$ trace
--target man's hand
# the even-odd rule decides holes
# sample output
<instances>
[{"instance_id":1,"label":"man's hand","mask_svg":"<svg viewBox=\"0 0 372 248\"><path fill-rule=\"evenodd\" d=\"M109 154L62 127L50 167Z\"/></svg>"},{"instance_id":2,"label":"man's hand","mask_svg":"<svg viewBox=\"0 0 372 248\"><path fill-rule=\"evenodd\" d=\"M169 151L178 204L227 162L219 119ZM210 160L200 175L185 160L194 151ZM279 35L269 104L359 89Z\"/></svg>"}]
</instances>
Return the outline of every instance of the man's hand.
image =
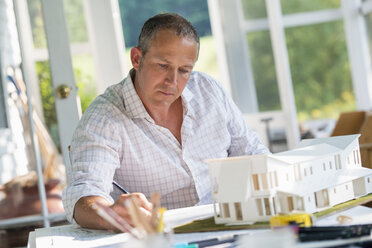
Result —
<instances>
[{"instance_id":1,"label":"man's hand","mask_svg":"<svg viewBox=\"0 0 372 248\"><path fill-rule=\"evenodd\" d=\"M152 205L146 198L142 193L134 193L130 194L124 194L119 197L114 204L110 205L107 200L101 197L97 196L91 196L83 197L75 204L74 213L74 218L78 224L82 227L86 228L99 229L104 229L108 230L119 231L105 220L98 215L91 207L94 202L99 202L111 208L127 222L133 226L133 221L130 215L129 210L126 205L126 201L131 197L135 198L140 208L140 210L146 217L150 218L151 214Z\"/></svg>"},{"instance_id":2,"label":"man's hand","mask_svg":"<svg viewBox=\"0 0 372 248\"><path fill-rule=\"evenodd\" d=\"M134 224L132 218L131 218L129 210L126 203L129 199L130 198L136 198L137 203L140 208L140 210L146 218L151 218L151 215L152 205L146 198L142 193L133 193L131 194L122 194L111 207L118 214L131 225L134 226Z\"/></svg>"}]
</instances>

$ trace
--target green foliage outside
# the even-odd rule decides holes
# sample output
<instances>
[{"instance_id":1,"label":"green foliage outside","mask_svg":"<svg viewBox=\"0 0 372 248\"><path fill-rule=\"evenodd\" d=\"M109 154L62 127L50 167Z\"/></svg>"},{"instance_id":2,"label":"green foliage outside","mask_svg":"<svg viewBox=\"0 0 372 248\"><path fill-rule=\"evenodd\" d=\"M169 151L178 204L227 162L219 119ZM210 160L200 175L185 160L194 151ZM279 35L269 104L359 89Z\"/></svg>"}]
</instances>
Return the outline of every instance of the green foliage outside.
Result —
<instances>
[{"instance_id":1,"label":"green foliage outside","mask_svg":"<svg viewBox=\"0 0 372 248\"><path fill-rule=\"evenodd\" d=\"M341 112L351 111L356 109L349 66L344 29L342 21L333 22L290 28L286 28L285 33L296 105L299 121L322 118L337 118ZM279 110L281 107L276 75L275 66L269 30L248 33L247 38L253 71L259 107L260 111ZM339 7L340 1L327 1L281 0L283 13L292 13L300 11L309 11ZM261 18L265 16L265 2L256 0L244 0L243 5L246 18Z\"/></svg>"},{"instance_id":2,"label":"green foliage outside","mask_svg":"<svg viewBox=\"0 0 372 248\"><path fill-rule=\"evenodd\" d=\"M131 47L137 45L137 40L143 24L147 19L159 13L166 12L175 12L185 17L194 25L200 36L210 35L211 33L208 10L207 0L135 0L118 0L120 9L126 47Z\"/></svg>"},{"instance_id":3,"label":"green foliage outside","mask_svg":"<svg viewBox=\"0 0 372 248\"><path fill-rule=\"evenodd\" d=\"M50 67L48 61L42 62L36 62L36 67L39 80L39 84L42 101L42 105L43 109L45 123L52 138L58 148L60 143L58 131L57 117L55 105L54 91L52 86L50 74Z\"/></svg>"},{"instance_id":4,"label":"green foliage outside","mask_svg":"<svg viewBox=\"0 0 372 248\"><path fill-rule=\"evenodd\" d=\"M279 94L274 63L274 60L269 31L261 31L247 34L248 43L255 84L258 103L260 111L264 111L277 110L281 109L280 100Z\"/></svg>"},{"instance_id":5,"label":"green foliage outside","mask_svg":"<svg viewBox=\"0 0 372 248\"><path fill-rule=\"evenodd\" d=\"M302 12L315 11L319 10L336 8L340 8L341 6L340 0L310 0L312 1L306 0L281 0L281 6L282 12L284 15Z\"/></svg>"},{"instance_id":6,"label":"green foliage outside","mask_svg":"<svg viewBox=\"0 0 372 248\"><path fill-rule=\"evenodd\" d=\"M73 63L75 79L78 89L78 93L80 98L81 104L82 112L84 112L94 99L97 95L97 87L94 78L95 78L94 71L94 66L93 59L90 55L86 54L81 54L81 55L73 57Z\"/></svg>"},{"instance_id":7,"label":"green foliage outside","mask_svg":"<svg viewBox=\"0 0 372 248\"><path fill-rule=\"evenodd\" d=\"M323 10L321 9L340 8L340 0L325 0L327 1L321 0L280 0L283 15L291 14L295 13L312 11ZM262 0L242 0L242 4L243 14L246 19L253 19L266 18L267 16L266 5L266 1Z\"/></svg>"},{"instance_id":8,"label":"green foliage outside","mask_svg":"<svg viewBox=\"0 0 372 248\"><path fill-rule=\"evenodd\" d=\"M66 18L66 22L69 33L69 39L71 43L78 42L84 42L88 41L88 38L86 30L83 9L82 0L63 0L64 5ZM41 0L27 0L32 30L33 39L35 48L47 47L47 45L43 22L41 4Z\"/></svg>"},{"instance_id":9,"label":"green foliage outside","mask_svg":"<svg viewBox=\"0 0 372 248\"><path fill-rule=\"evenodd\" d=\"M36 67L39 80L39 84L42 100L42 104L44 115L45 123L51 136L57 147L59 147L60 143L58 129L57 117L55 103L55 97L50 75L50 67L48 61L36 63ZM91 61L88 56L80 56L72 60L75 66L74 73L76 82L78 89L78 93L81 101L82 111L84 112L97 95L96 90L96 86L93 79L93 71Z\"/></svg>"},{"instance_id":10,"label":"green foliage outside","mask_svg":"<svg viewBox=\"0 0 372 248\"><path fill-rule=\"evenodd\" d=\"M286 30L286 37L296 104L299 120L303 120L323 118L337 118L341 112L351 111L356 109L356 104L353 92L352 82L350 68L347 51L344 29L342 21L292 28Z\"/></svg>"}]
</instances>

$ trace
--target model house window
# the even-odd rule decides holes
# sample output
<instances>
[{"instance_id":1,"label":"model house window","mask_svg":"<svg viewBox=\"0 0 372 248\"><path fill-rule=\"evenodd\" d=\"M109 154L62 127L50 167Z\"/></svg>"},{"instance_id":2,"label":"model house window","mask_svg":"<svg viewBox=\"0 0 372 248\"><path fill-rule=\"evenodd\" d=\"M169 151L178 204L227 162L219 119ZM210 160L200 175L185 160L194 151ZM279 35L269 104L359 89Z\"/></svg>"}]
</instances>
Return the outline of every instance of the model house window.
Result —
<instances>
[{"instance_id":1,"label":"model house window","mask_svg":"<svg viewBox=\"0 0 372 248\"><path fill-rule=\"evenodd\" d=\"M322 190L324 201L325 206L328 206L329 204L328 191L326 190Z\"/></svg>"},{"instance_id":2,"label":"model house window","mask_svg":"<svg viewBox=\"0 0 372 248\"><path fill-rule=\"evenodd\" d=\"M215 208L215 210L217 213L217 217L222 217L223 213L222 214L223 210L223 204L222 203L218 203L218 213Z\"/></svg>"},{"instance_id":3,"label":"model house window","mask_svg":"<svg viewBox=\"0 0 372 248\"><path fill-rule=\"evenodd\" d=\"M272 212L273 215L277 214L277 210L275 200L275 198L272 198L273 208L273 214Z\"/></svg>"},{"instance_id":4,"label":"model house window","mask_svg":"<svg viewBox=\"0 0 372 248\"><path fill-rule=\"evenodd\" d=\"M326 166L324 162L323 165L323 170L326 171Z\"/></svg>"},{"instance_id":5,"label":"model house window","mask_svg":"<svg viewBox=\"0 0 372 248\"><path fill-rule=\"evenodd\" d=\"M290 213L293 209L294 211L293 197L289 196L288 198L287 196L288 209Z\"/></svg>"},{"instance_id":6,"label":"model house window","mask_svg":"<svg viewBox=\"0 0 372 248\"><path fill-rule=\"evenodd\" d=\"M359 153L360 152L356 151L357 163L358 164L360 164L359 159Z\"/></svg>"},{"instance_id":7,"label":"model house window","mask_svg":"<svg viewBox=\"0 0 372 248\"><path fill-rule=\"evenodd\" d=\"M258 178L258 175L256 174L252 174L252 180L254 188L254 190L260 190Z\"/></svg>"},{"instance_id":8,"label":"model house window","mask_svg":"<svg viewBox=\"0 0 372 248\"><path fill-rule=\"evenodd\" d=\"M329 164L329 168L332 169L332 163L330 160ZM337 169L337 164L336 157L335 155L335 165Z\"/></svg>"},{"instance_id":9,"label":"model house window","mask_svg":"<svg viewBox=\"0 0 372 248\"><path fill-rule=\"evenodd\" d=\"M309 195L308 200L308 202L311 202L311 197Z\"/></svg>"},{"instance_id":10,"label":"model house window","mask_svg":"<svg viewBox=\"0 0 372 248\"><path fill-rule=\"evenodd\" d=\"M348 185L345 185L345 189L348 190Z\"/></svg>"},{"instance_id":11,"label":"model house window","mask_svg":"<svg viewBox=\"0 0 372 248\"><path fill-rule=\"evenodd\" d=\"M334 192L336 195L336 188L334 188Z\"/></svg>"},{"instance_id":12,"label":"model house window","mask_svg":"<svg viewBox=\"0 0 372 248\"><path fill-rule=\"evenodd\" d=\"M354 164L356 164L356 161L355 150L353 150Z\"/></svg>"},{"instance_id":13,"label":"model house window","mask_svg":"<svg viewBox=\"0 0 372 248\"><path fill-rule=\"evenodd\" d=\"M223 217L228 218L230 218L230 213L229 204L227 203L223 203L223 213L224 213Z\"/></svg>"},{"instance_id":14,"label":"model house window","mask_svg":"<svg viewBox=\"0 0 372 248\"><path fill-rule=\"evenodd\" d=\"M319 191L315 192L314 193L315 199L315 203L317 208L321 207L325 207L330 205L329 204L328 190L332 190L330 189L326 189L322 190Z\"/></svg>"},{"instance_id":15,"label":"model house window","mask_svg":"<svg viewBox=\"0 0 372 248\"><path fill-rule=\"evenodd\" d=\"M259 199L256 199L256 204L258 212L258 214L259 216L263 216L263 210L261 198L257 198Z\"/></svg>"},{"instance_id":16,"label":"model house window","mask_svg":"<svg viewBox=\"0 0 372 248\"><path fill-rule=\"evenodd\" d=\"M218 193L218 186L217 179L218 178L214 177L212 188L213 188L213 193L216 194Z\"/></svg>"},{"instance_id":17,"label":"model house window","mask_svg":"<svg viewBox=\"0 0 372 248\"><path fill-rule=\"evenodd\" d=\"M304 168L304 177L308 176L307 175L306 168Z\"/></svg>"},{"instance_id":18,"label":"model house window","mask_svg":"<svg viewBox=\"0 0 372 248\"><path fill-rule=\"evenodd\" d=\"M310 168L310 174L312 175L313 174L313 170L311 166Z\"/></svg>"},{"instance_id":19,"label":"model house window","mask_svg":"<svg viewBox=\"0 0 372 248\"><path fill-rule=\"evenodd\" d=\"M350 164L350 159L348 155L347 159L347 163Z\"/></svg>"},{"instance_id":20,"label":"model house window","mask_svg":"<svg viewBox=\"0 0 372 248\"><path fill-rule=\"evenodd\" d=\"M370 183L370 178L367 178L367 182Z\"/></svg>"},{"instance_id":21,"label":"model house window","mask_svg":"<svg viewBox=\"0 0 372 248\"><path fill-rule=\"evenodd\" d=\"M296 165L294 168L295 181L300 181L301 179L301 169L300 165Z\"/></svg>"},{"instance_id":22,"label":"model house window","mask_svg":"<svg viewBox=\"0 0 372 248\"><path fill-rule=\"evenodd\" d=\"M236 218L236 220L241 220L243 219L242 212L241 203L239 202L235 202L237 203L234 203Z\"/></svg>"},{"instance_id":23,"label":"model house window","mask_svg":"<svg viewBox=\"0 0 372 248\"><path fill-rule=\"evenodd\" d=\"M265 215L272 215L270 205L269 199L268 198L264 198L265 213Z\"/></svg>"},{"instance_id":24,"label":"model house window","mask_svg":"<svg viewBox=\"0 0 372 248\"><path fill-rule=\"evenodd\" d=\"M287 172L286 175L286 180L289 181L289 176Z\"/></svg>"},{"instance_id":25,"label":"model house window","mask_svg":"<svg viewBox=\"0 0 372 248\"><path fill-rule=\"evenodd\" d=\"M264 190L268 189L268 184L267 175L266 173L262 173L261 176L261 178L262 186Z\"/></svg>"},{"instance_id":26,"label":"model house window","mask_svg":"<svg viewBox=\"0 0 372 248\"><path fill-rule=\"evenodd\" d=\"M336 156L338 157L338 161L339 169L342 169L341 159L339 154Z\"/></svg>"}]
</instances>

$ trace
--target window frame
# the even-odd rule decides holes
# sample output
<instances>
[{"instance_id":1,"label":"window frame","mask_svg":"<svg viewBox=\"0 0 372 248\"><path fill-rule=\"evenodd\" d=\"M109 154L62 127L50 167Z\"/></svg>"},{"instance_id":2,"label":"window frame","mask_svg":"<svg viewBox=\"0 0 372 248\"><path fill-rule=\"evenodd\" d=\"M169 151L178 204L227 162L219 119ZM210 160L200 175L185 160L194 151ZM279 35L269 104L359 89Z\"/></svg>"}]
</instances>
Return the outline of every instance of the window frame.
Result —
<instances>
[{"instance_id":1,"label":"window frame","mask_svg":"<svg viewBox=\"0 0 372 248\"><path fill-rule=\"evenodd\" d=\"M365 19L366 15L372 12L372 0L361 2L361 0L340 0L340 8L334 8L283 15L281 11L280 0L266 0L267 18L252 19L246 20L243 13L241 0L226 1L222 0L207 0L210 9L212 32L219 45L219 51L223 50L222 54L217 54L228 62L224 69L228 74L232 96L243 113L258 113L258 107L252 70L246 38L246 33L269 30L272 41L275 62L277 82L279 87L279 92L283 115L287 117L286 136L289 149L294 148L300 139L292 85L285 36L283 35L286 28L303 26L342 20L344 21L345 35L351 69L352 82L358 109L370 109L372 105L372 70ZM232 62L233 59L240 61L239 66ZM241 75L241 80L235 80L237 74ZM236 50L242 51L237 58ZM234 41L230 36L233 29ZM222 35L215 35L217 29ZM239 71L247 71L246 76ZM246 96L242 101L241 94ZM356 10L359 15L354 15ZM244 60L238 57L245 57ZM256 102L252 103L253 98Z\"/></svg>"}]
</instances>

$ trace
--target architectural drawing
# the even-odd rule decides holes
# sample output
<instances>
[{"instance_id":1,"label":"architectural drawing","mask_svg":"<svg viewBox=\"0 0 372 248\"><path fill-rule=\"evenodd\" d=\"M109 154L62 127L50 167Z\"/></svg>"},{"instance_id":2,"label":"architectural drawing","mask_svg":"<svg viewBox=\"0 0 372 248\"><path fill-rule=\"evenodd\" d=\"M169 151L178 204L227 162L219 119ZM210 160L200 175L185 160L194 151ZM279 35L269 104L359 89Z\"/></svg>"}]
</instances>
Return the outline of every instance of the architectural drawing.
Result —
<instances>
[{"instance_id":1,"label":"architectural drawing","mask_svg":"<svg viewBox=\"0 0 372 248\"><path fill-rule=\"evenodd\" d=\"M303 140L296 149L274 154L262 155L255 155L206 160L208 164L212 189L216 223L234 223L238 224L261 221L267 221L274 215L278 213L289 213L293 211L301 211L312 213L326 209L343 202L366 195L372 192L372 169L362 167L358 139L360 134Z\"/></svg>"}]
</instances>

